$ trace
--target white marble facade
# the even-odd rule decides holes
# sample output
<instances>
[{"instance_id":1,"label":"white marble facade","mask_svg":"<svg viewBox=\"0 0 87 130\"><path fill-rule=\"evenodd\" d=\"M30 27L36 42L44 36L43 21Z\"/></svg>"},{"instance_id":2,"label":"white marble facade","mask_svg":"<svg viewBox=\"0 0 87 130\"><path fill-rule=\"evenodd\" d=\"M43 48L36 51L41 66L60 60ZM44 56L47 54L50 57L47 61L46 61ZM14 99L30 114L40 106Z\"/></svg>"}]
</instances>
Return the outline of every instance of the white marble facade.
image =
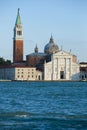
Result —
<instances>
[{"instance_id":1,"label":"white marble facade","mask_svg":"<svg viewBox=\"0 0 87 130\"><path fill-rule=\"evenodd\" d=\"M63 50L60 51L56 53L52 54L51 61L46 63L45 61L44 66L44 80L79 80L80 75L79 64L77 63L76 56L75 56L70 53L66 52Z\"/></svg>"}]
</instances>

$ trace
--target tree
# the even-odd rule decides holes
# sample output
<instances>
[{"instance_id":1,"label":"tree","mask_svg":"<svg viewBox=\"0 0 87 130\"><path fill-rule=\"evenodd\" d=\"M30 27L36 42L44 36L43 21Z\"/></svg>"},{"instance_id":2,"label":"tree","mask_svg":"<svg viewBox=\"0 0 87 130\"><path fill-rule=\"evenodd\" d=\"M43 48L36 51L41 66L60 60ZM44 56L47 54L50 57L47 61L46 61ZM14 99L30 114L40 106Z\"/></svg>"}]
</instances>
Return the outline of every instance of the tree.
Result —
<instances>
[{"instance_id":1,"label":"tree","mask_svg":"<svg viewBox=\"0 0 87 130\"><path fill-rule=\"evenodd\" d=\"M6 65L11 65L11 60L8 60L8 58L5 62Z\"/></svg>"},{"instance_id":2,"label":"tree","mask_svg":"<svg viewBox=\"0 0 87 130\"><path fill-rule=\"evenodd\" d=\"M4 65L5 63L5 59L1 57L0 58L0 65Z\"/></svg>"},{"instance_id":3,"label":"tree","mask_svg":"<svg viewBox=\"0 0 87 130\"><path fill-rule=\"evenodd\" d=\"M2 57L0 57L0 64L1 66L6 65L11 65L11 60L8 60L8 58L5 62L5 59Z\"/></svg>"}]
</instances>

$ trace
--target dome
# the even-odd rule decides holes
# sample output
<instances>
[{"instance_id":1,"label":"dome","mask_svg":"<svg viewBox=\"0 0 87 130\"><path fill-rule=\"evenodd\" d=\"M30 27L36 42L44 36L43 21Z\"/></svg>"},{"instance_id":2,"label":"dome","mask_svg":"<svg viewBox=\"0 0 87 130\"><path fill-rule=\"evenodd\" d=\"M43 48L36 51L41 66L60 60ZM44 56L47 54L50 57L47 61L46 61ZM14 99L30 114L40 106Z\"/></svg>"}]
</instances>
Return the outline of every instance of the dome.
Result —
<instances>
[{"instance_id":1,"label":"dome","mask_svg":"<svg viewBox=\"0 0 87 130\"><path fill-rule=\"evenodd\" d=\"M49 43L47 44L46 45L44 49L44 53L51 54L51 53L55 53L59 51L59 49L58 45L55 44L52 36L51 37Z\"/></svg>"}]
</instances>

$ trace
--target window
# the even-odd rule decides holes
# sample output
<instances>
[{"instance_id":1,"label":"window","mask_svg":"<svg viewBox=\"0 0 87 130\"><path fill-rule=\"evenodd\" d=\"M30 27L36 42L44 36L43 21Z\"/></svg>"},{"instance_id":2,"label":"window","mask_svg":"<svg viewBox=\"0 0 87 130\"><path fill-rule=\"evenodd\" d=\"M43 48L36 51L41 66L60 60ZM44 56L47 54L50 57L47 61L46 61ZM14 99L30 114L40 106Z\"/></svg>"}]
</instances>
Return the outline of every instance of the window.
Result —
<instances>
[{"instance_id":1,"label":"window","mask_svg":"<svg viewBox=\"0 0 87 130\"><path fill-rule=\"evenodd\" d=\"M20 35L18 36L22 35L22 31L17 31L17 35Z\"/></svg>"}]
</instances>

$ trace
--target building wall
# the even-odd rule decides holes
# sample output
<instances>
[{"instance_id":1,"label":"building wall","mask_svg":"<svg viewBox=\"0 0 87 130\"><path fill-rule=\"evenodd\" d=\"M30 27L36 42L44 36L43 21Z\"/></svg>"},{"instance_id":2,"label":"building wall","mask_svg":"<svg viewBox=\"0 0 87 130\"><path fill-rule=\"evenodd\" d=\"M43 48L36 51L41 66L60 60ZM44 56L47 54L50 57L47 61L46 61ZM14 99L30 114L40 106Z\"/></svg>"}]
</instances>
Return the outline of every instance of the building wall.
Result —
<instances>
[{"instance_id":1,"label":"building wall","mask_svg":"<svg viewBox=\"0 0 87 130\"><path fill-rule=\"evenodd\" d=\"M72 57L72 61L75 63L77 63L77 58L74 54Z\"/></svg>"},{"instance_id":2,"label":"building wall","mask_svg":"<svg viewBox=\"0 0 87 130\"><path fill-rule=\"evenodd\" d=\"M81 70L80 75L81 80L86 80L87 82L87 71L82 71Z\"/></svg>"},{"instance_id":3,"label":"building wall","mask_svg":"<svg viewBox=\"0 0 87 130\"><path fill-rule=\"evenodd\" d=\"M13 47L13 61L14 63L18 62L22 62L23 60L23 40L14 40Z\"/></svg>"},{"instance_id":4,"label":"building wall","mask_svg":"<svg viewBox=\"0 0 87 130\"><path fill-rule=\"evenodd\" d=\"M12 68L0 68L0 79L15 80L34 80L32 81L37 80L42 80L42 72L36 70L36 68L32 67L33 68L27 67L16 67Z\"/></svg>"},{"instance_id":5,"label":"building wall","mask_svg":"<svg viewBox=\"0 0 87 130\"><path fill-rule=\"evenodd\" d=\"M36 67L37 64L40 64L42 59L44 59L44 56L42 56L34 55L36 56L32 55L28 55L27 54L26 59L27 66L34 67Z\"/></svg>"},{"instance_id":6,"label":"building wall","mask_svg":"<svg viewBox=\"0 0 87 130\"><path fill-rule=\"evenodd\" d=\"M36 72L36 80L42 80L42 72L38 70Z\"/></svg>"},{"instance_id":7,"label":"building wall","mask_svg":"<svg viewBox=\"0 0 87 130\"><path fill-rule=\"evenodd\" d=\"M0 68L0 79L4 79L5 81L5 79L10 80L14 80L15 78L15 69L13 68Z\"/></svg>"},{"instance_id":8,"label":"building wall","mask_svg":"<svg viewBox=\"0 0 87 130\"><path fill-rule=\"evenodd\" d=\"M63 51L61 51L52 55L51 62L47 62L47 64L45 61L44 68L44 80L79 80L79 76L80 72L79 70L79 66L78 64L73 62L73 56L70 54Z\"/></svg>"},{"instance_id":9,"label":"building wall","mask_svg":"<svg viewBox=\"0 0 87 130\"><path fill-rule=\"evenodd\" d=\"M87 82L87 63L83 63L85 62L81 63L80 64L80 76L81 80L86 80Z\"/></svg>"}]
</instances>

